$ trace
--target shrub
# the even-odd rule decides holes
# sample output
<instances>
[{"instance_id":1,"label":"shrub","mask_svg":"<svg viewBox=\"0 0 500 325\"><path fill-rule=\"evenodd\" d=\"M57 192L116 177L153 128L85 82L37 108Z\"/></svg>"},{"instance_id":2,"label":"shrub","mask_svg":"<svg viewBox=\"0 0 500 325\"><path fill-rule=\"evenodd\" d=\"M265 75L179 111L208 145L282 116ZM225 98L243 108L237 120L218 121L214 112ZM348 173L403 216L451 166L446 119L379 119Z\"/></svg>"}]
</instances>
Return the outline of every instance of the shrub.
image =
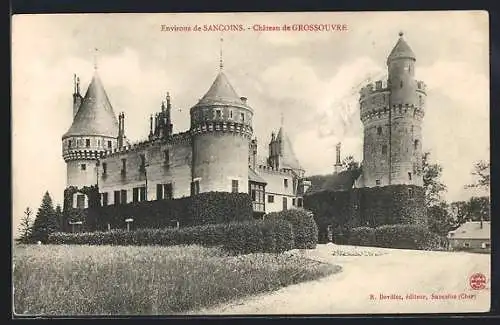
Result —
<instances>
[{"instance_id":1,"label":"shrub","mask_svg":"<svg viewBox=\"0 0 500 325\"><path fill-rule=\"evenodd\" d=\"M318 228L312 212L304 209L292 209L270 213L265 216L265 219L270 219L283 220L287 221L291 224L294 238L294 248L303 249L314 249L318 242Z\"/></svg>"},{"instance_id":2,"label":"shrub","mask_svg":"<svg viewBox=\"0 0 500 325\"><path fill-rule=\"evenodd\" d=\"M380 226L375 229L375 236L376 246L381 247L405 249L418 249L425 250L438 249L440 245L440 236L433 233L423 226L418 225L398 224L393 225L386 225Z\"/></svg>"},{"instance_id":3,"label":"shrub","mask_svg":"<svg viewBox=\"0 0 500 325\"><path fill-rule=\"evenodd\" d=\"M349 245L362 246L374 246L376 245L375 236L375 230L374 228L366 227L359 227L355 228L352 228L349 235L348 242Z\"/></svg>"},{"instance_id":4,"label":"shrub","mask_svg":"<svg viewBox=\"0 0 500 325\"><path fill-rule=\"evenodd\" d=\"M293 238L292 227L289 222L282 220L255 220L251 221L237 222L223 224L211 224L195 227L155 229L139 229L134 231L114 230L107 232L73 233L54 233L49 236L48 243L55 244L100 245L153 245L166 246L195 244L207 247L216 246L221 246L228 251L238 254L242 254L258 252L282 252L293 248Z\"/></svg>"}]
</instances>

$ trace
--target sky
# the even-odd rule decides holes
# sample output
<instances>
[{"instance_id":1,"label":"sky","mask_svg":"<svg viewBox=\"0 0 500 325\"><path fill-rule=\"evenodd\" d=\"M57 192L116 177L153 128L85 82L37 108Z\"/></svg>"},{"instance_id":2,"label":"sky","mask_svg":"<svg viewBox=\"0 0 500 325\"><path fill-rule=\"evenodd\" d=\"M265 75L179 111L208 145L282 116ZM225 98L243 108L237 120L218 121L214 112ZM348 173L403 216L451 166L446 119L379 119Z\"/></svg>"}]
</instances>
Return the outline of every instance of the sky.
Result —
<instances>
[{"instance_id":1,"label":"sky","mask_svg":"<svg viewBox=\"0 0 500 325\"><path fill-rule=\"evenodd\" d=\"M462 187L474 181L471 173L474 162L489 158L489 50L488 13L481 11L429 12L234 13L220 14L94 14L16 15L12 21L12 65L13 231L17 228L26 206L37 211L45 191L49 191L55 203L62 205L63 191L66 186L66 166L62 157L61 138L72 123L73 74L79 75L83 96L94 72L94 63L98 64L98 71L116 114L125 112L125 133L132 142L146 139L149 129L149 116L160 109L161 102L169 91L172 99L174 133L189 129L189 110L206 92L218 73L221 47L225 72L237 93L247 98L254 111L254 132L259 144L258 155L266 155L271 132L279 128L282 113L286 131L292 142L296 155L308 175L332 173L335 160L335 143L342 142L342 156L352 155L362 161L362 124L359 118L358 89L368 81L386 78L386 58L397 41L400 30L416 55L416 77L427 84L427 103L423 126L423 150L431 152L431 160L443 166L442 180L448 188L445 198L449 201L465 199L474 194ZM326 31L256 31L254 25L281 27L285 24L345 24L344 30ZM194 25L243 25L243 31L194 31ZM162 25L191 27L191 31L162 31Z\"/></svg>"}]
</instances>

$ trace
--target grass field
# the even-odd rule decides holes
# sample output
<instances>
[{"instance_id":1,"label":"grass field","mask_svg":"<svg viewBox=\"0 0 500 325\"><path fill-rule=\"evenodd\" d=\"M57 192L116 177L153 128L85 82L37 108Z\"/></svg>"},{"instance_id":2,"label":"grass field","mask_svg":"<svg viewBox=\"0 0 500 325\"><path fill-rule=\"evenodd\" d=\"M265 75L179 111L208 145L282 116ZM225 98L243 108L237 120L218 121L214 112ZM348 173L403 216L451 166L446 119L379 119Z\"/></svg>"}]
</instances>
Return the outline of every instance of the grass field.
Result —
<instances>
[{"instance_id":1,"label":"grass field","mask_svg":"<svg viewBox=\"0 0 500 325\"><path fill-rule=\"evenodd\" d=\"M15 314L22 315L120 315L139 314L143 315L176 314L209 306L254 294L274 290L288 285L319 278L339 271L339 267L285 254L254 254L238 256L231 256L216 248L206 248L194 246L155 247L79 246L32 245L28 246L16 246L13 256L14 268L13 272L14 302Z\"/></svg>"}]
</instances>

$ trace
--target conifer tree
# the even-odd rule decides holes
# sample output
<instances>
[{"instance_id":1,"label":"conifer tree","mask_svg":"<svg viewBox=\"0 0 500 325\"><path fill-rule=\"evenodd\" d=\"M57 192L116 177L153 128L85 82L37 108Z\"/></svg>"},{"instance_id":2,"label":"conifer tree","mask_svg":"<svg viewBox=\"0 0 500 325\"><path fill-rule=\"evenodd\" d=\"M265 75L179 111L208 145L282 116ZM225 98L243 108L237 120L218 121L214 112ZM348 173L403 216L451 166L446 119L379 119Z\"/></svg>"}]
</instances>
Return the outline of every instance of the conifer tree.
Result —
<instances>
[{"instance_id":1,"label":"conifer tree","mask_svg":"<svg viewBox=\"0 0 500 325\"><path fill-rule=\"evenodd\" d=\"M50 195L48 191L44 194L41 205L37 213L36 218L33 224L32 235L32 240L36 242L37 241L46 242L49 234L58 230L59 226L56 217L56 215Z\"/></svg>"},{"instance_id":2,"label":"conifer tree","mask_svg":"<svg viewBox=\"0 0 500 325\"><path fill-rule=\"evenodd\" d=\"M19 238L16 240L20 243L26 243L30 242L32 230L32 211L28 206L25 211L22 219L18 229L19 231Z\"/></svg>"}]
</instances>

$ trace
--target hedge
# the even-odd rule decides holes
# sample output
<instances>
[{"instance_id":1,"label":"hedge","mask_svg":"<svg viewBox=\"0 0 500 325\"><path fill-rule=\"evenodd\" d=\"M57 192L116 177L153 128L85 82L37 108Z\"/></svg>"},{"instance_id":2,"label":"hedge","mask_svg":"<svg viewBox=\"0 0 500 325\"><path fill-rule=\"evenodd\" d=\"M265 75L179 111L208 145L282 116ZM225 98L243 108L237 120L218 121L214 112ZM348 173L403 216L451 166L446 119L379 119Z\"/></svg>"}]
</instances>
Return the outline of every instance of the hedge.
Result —
<instances>
[{"instance_id":1,"label":"hedge","mask_svg":"<svg viewBox=\"0 0 500 325\"><path fill-rule=\"evenodd\" d=\"M291 209L278 212L273 212L264 216L264 220L284 220L289 222L292 226L294 238L294 247L300 249L314 249L318 242L318 228L313 216L313 213L304 209Z\"/></svg>"},{"instance_id":2,"label":"hedge","mask_svg":"<svg viewBox=\"0 0 500 325\"><path fill-rule=\"evenodd\" d=\"M351 229L349 234L348 243L349 245L362 246L376 246L375 234L375 230L374 228L366 227L357 227Z\"/></svg>"},{"instance_id":3,"label":"hedge","mask_svg":"<svg viewBox=\"0 0 500 325\"><path fill-rule=\"evenodd\" d=\"M438 235L433 233L423 226L418 225L398 224L393 225L385 225L375 228L374 233L376 246L381 247L404 249L435 250L441 248L441 237Z\"/></svg>"},{"instance_id":4,"label":"hedge","mask_svg":"<svg viewBox=\"0 0 500 325\"><path fill-rule=\"evenodd\" d=\"M109 224L111 228L126 228L124 220L128 218L133 218L132 228L162 228L171 226L177 222L182 226L191 226L232 222L254 219L251 197L245 193L211 192L201 193L194 196L169 200L146 201L117 205L110 205L101 207L96 196L97 190L87 191L89 196L89 208L84 210L74 209L70 205L72 194L79 190L73 187L65 189L65 202L64 206L65 226L64 230L69 231L68 221L83 221L85 231L107 230Z\"/></svg>"},{"instance_id":5,"label":"hedge","mask_svg":"<svg viewBox=\"0 0 500 325\"><path fill-rule=\"evenodd\" d=\"M293 248L293 236L291 223L281 220L254 220L252 221L236 222L224 224L212 224L200 226L180 228L150 229L140 229L133 231L127 231L119 229L106 232L68 233L57 232L49 235L48 244L105 245L155 245L164 246L197 244L208 247L213 246L221 246L226 250L232 253L241 254L261 252L279 253Z\"/></svg>"}]
</instances>

